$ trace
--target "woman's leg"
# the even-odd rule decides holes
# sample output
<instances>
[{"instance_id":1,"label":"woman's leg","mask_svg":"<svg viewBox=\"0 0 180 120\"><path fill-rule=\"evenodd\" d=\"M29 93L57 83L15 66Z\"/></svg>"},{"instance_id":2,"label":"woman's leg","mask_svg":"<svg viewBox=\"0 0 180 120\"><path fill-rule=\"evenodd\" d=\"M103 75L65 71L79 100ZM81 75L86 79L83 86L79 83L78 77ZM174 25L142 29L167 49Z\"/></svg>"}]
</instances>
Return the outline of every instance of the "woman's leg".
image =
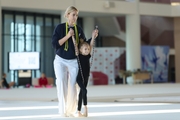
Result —
<instances>
[{"instance_id":1,"label":"woman's leg","mask_svg":"<svg viewBox=\"0 0 180 120\"><path fill-rule=\"evenodd\" d=\"M77 59L73 59L75 60L68 60L68 62L66 64L68 68L69 73L68 88L68 92L67 107L67 113L70 114L70 115L75 113L77 108L77 95L76 84L76 80L78 72L78 66Z\"/></svg>"},{"instance_id":2,"label":"woman's leg","mask_svg":"<svg viewBox=\"0 0 180 120\"><path fill-rule=\"evenodd\" d=\"M61 58L57 55L55 57L54 64L54 68L56 79L57 97L58 96L59 105L58 109L59 107L59 114L63 116L66 114L66 109L67 93L67 79L65 75L65 72L66 66L63 64L67 61L63 61L65 60Z\"/></svg>"}]
</instances>

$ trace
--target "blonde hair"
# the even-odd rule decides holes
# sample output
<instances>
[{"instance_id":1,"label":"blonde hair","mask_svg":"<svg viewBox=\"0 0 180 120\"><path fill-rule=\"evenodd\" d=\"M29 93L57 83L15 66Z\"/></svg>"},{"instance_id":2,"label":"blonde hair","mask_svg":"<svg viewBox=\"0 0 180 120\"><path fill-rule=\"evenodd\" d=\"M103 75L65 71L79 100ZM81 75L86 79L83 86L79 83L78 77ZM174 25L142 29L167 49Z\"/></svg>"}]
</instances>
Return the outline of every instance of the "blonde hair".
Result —
<instances>
[{"instance_id":1,"label":"blonde hair","mask_svg":"<svg viewBox=\"0 0 180 120\"><path fill-rule=\"evenodd\" d=\"M67 15L72 12L75 11L79 12L77 8L73 6L69 6L66 10L64 16L66 19L67 17Z\"/></svg>"}]
</instances>

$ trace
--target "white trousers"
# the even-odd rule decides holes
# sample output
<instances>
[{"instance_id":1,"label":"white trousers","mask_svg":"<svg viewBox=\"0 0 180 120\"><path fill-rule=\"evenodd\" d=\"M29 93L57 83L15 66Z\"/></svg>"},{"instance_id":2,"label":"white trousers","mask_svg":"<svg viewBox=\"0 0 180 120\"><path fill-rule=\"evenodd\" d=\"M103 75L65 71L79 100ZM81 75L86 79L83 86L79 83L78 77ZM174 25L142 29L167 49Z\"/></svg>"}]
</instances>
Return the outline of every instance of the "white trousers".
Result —
<instances>
[{"instance_id":1,"label":"white trousers","mask_svg":"<svg viewBox=\"0 0 180 120\"><path fill-rule=\"evenodd\" d=\"M59 113L60 115L69 114L74 114L76 112L77 108L77 96L76 83L76 79L78 72L78 66L77 59L69 60L64 59L56 55L54 61L54 68L56 79L57 94L59 103L58 107L59 109ZM67 69L68 71L68 78L67 75Z\"/></svg>"}]
</instances>

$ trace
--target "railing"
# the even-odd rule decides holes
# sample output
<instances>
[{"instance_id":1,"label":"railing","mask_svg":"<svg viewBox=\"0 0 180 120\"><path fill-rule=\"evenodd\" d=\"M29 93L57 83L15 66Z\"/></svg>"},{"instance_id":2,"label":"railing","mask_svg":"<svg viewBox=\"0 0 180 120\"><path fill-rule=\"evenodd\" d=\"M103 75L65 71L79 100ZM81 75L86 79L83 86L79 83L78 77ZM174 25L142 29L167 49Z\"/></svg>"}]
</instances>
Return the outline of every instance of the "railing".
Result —
<instances>
[{"instance_id":1,"label":"railing","mask_svg":"<svg viewBox=\"0 0 180 120\"><path fill-rule=\"evenodd\" d=\"M145 2L156 3L169 4L176 3L180 3L180 0L138 0L141 2ZM108 2L113 1L124 1L129 2L133 2L136 0L103 0L106 1L110 1Z\"/></svg>"},{"instance_id":2,"label":"railing","mask_svg":"<svg viewBox=\"0 0 180 120\"><path fill-rule=\"evenodd\" d=\"M156 3L169 4L176 3L180 3L180 0L140 0L140 2L147 2Z\"/></svg>"},{"instance_id":3,"label":"railing","mask_svg":"<svg viewBox=\"0 0 180 120\"><path fill-rule=\"evenodd\" d=\"M176 5L180 5L180 0L139 0L139 2L146 2L153 3L166 4L170 4L175 6ZM137 0L103 0L107 2L120 1L133 2Z\"/></svg>"}]
</instances>

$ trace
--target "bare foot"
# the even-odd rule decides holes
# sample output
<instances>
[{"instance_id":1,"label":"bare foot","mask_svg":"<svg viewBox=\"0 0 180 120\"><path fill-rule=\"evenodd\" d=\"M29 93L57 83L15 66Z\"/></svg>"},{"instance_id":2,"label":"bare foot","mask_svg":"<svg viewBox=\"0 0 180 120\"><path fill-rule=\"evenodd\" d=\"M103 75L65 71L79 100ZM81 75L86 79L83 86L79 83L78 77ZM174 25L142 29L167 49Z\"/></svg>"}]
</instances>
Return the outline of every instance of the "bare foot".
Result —
<instances>
[{"instance_id":1,"label":"bare foot","mask_svg":"<svg viewBox=\"0 0 180 120\"><path fill-rule=\"evenodd\" d=\"M76 117L84 117L81 112L78 112L78 116Z\"/></svg>"},{"instance_id":2,"label":"bare foot","mask_svg":"<svg viewBox=\"0 0 180 120\"><path fill-rule=\"evenodd\" d=\"M85 105L85 110L83 115L84 117L88 117L88 110L86 106Z\"/></svg>"}]
</instances>

